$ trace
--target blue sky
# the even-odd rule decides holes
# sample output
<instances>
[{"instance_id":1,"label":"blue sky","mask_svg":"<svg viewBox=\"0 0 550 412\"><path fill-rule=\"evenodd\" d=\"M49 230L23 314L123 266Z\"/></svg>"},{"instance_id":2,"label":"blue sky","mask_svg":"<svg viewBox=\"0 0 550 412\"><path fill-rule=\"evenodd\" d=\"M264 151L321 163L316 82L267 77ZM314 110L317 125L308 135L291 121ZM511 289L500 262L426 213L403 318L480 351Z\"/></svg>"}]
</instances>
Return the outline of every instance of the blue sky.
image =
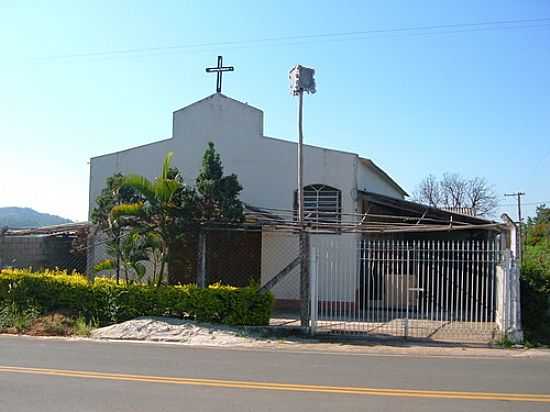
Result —
<instances>
[{"instance_id":1,"label":"blue sky","mask_svg":"<svg viewBox=\"0 0 550 412\"><path fill-rule=\"evenodd\" d=\"M456 1L224 2L216 1L110 2L0 1L0 46L2 51L0 85L0 206L25 206L79 220L87 217L89 157L171 136L171 112L214 92L215 76L205 74L204 67L214 65L218 54L224 55L224 63L235 65L237 71L224 76L224 93L265 110L265 133L270 136L295 139L296 102L288 93L287 72L296 62L316 68L318 93L305 99L305 138L308 143L352 151L373 159L410 192L425 175L447 172L486 177L500 196L509 191L524 191L527 213L533 213L536 202L550 200L550 21L424 30L391 31L402 28L484 22L550 18L550 3L542 0L508 1ZM501 198L501 210L516 214L510 198Z\"/></svg>"}]
</instances>

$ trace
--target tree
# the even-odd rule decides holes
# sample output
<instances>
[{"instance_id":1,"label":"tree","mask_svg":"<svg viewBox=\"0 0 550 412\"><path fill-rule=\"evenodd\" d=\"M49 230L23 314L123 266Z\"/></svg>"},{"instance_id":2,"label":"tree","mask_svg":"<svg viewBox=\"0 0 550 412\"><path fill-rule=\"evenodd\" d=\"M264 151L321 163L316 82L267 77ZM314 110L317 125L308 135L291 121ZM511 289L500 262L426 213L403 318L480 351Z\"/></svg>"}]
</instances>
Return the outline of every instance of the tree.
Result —
<instances>
[{"instance_id":1,"label":"tree","mask_svg":"<svg viewBox=\"0 0 550 412\"><path fill-rule=\"evenodd\" d=\"M487 183L486 179L478 177L468 179L458 174L445 173L440 180L432 175L428 175L418 186L413 195L414 200L418 202L427 204L433 207L450 209L457 208L470 208L475 216L484 216L491 215L495 210L498 205L497 198L493 188Z\"/></svg>"},{"instance_id":2,"label":"tree","mask_svg":"<svg viewBox=\"0 0 550 412\"><path fill-rule=\"evenodd\" d=\"M125 258L125 268L130 268L138 278L142 270L139 263L147 253L150 259L155 256L159 257L159 273L155 273L157 286L163 283L166 266L171 273L173 268L168 263L175 260L183 260L183 266L189 271L195 256L191 253L184 254L184 250L191 251L196 244L201 225L239 223L244 220L244 211L238 195L242 189L235 174L224 176L222 163L213 143L209 143L203 157L202 165L196 180L196 188L186 186L178 169L171 166L173 153L168 153L164 159L161 175L152 181L142 176L136 175L121 177L120 190L127 190L134 195L131 202L106 202L106 209L111 206L110 212L104 214L118 220L129 234L129 240L118 247L126 247L117 254ZM169 277L170 282L176 280ZM185 281L193 281L187 277ZM172 259L178 254L178 259ZM147 237L142 239L136 236Z\"/></svg>"},{"instance_id":3,"label":"tree","mask_svg":"<svg viewBox=\"0 0 550 412\"><path fill-rule=\"evenodd\" d=\"M111 257L110 269L115 270L117 283L120 279L120 274L122 254L121 247L121 237L125 229L126 224L123 219L118 216L113 215L112 211L115 206L127 203L134 203L139 199L139 195L130 187L123 187L124 176L120 172L106 179L106 186L96 199L96 205L91 214L91 220L97 227L107 238L106 246L108 253ZM101 267L108 269L104 263Z\"/></svg>"},{"instance_id":4,"label":"tree","mask_svg":"<svg viewBox=\"0 0 550 412\"><path fill-rule=\"evenodd\" d=\"M420 202L425 203L433 207L439 207L442 203L442 197L440 189L440 184L436 177L430 174L424 179L413 194L414 199Z\"/></svg>"},{"instance_id":5,"label":"tree","mask_svg":"<svg viewBox=\"0 0 550 412\"><path fill-rule=\"evenodd\" d=\"M529 339L543 343L550 343L550 318L549 314L550 304L550 208L542 205L537 208L537 215L533 218L529 217L525 230L526 238L521 271L521 293L522 317L526 334Z\"/></svg>"},{"instance_id":6,"label":"tree","mask_svg":"<svg viewBox=\"0 0 550 412\"><path fill-rule=\"evenodd\" d=\"M154 237L156 239L160 257L160 267L156 281L156 285L162 285L170 244L182 234L181 225L181 215L186 213L185 194L187 190L177 169L171 169L172 151L165 156L160 176L151 181L145 177L137 175L129 175L123 178L122 186L139 194L141 198L137 201L115 205L112 209L113 216L125 219L132 226L142 234Z\"/></svg>"},{"instance_id":7,"label":"tree","mask_svg":"<svg viewBox=\"0 0 550 412\"><path fill-rule=\"evenodd\" d=\"M151 260L153 261L153 275L152 284L157 273L155 253L159 248L158 238L153 233L143 234L134 229L129 232L122 235L115 251L110 250L112 246L108 245L108 252L112 257L117 252L120 257L119 266L119 270L122 269L126 283L132 283L133 281L142 282L146 273L146 267L144 262ZM94 270L98 272L106 270L116 270L116 263L111 259L106 259L95 265Z\"/></svg>"},{"instance_id":8,"label":"tree","mask_svg":"<svg viewBox=\"0 0 550 412\"><path fill-rule=\"evenodd\" d=\"M196 181L196 187L198 194L198 204L201 220L205 222L228 223L242 222L244 219L244 213L242 204L239 199L239 195L242 189L235 174L223 176L223 167L220 156L216 151L213 143L209 142L206 150L203 156L202 165Z\"/></svg>"},{"instance_id":9,"label":"tree","mask_svg":"<svg viewBox=\"0 0 550 412\"><path fill-rule=\"evenodd\" d=\"M525 238L525 242L527 246L534 246L546 239L550 239L550 208L546 207L547 206L544 204L538 206L536 210L536 217L529 217L524 232L526 234Z\"/></svg>"},{"instance_id":10,"label":"tree","mask_svg":"<svg viewBox=\"0 0 550 412\"><path fill-rule=\"evenodd\" d=\"M223 167L220 155L216 152L214 144L209 142L204 154L198 175L195 181L195 190L186 192L186 204L191 206L184 209L180 215L185 227L183 234L174 245L170 257L169 266L172 277L171 281L181 283L195 282L197 278L199 255L205 251L200 248L206 244L201 242L201 237L205 240L204 226L216 226L239 223L244 220L244 210L239 195L242 188L235 174L223 176Z\"/></svg>"}]
</instances>

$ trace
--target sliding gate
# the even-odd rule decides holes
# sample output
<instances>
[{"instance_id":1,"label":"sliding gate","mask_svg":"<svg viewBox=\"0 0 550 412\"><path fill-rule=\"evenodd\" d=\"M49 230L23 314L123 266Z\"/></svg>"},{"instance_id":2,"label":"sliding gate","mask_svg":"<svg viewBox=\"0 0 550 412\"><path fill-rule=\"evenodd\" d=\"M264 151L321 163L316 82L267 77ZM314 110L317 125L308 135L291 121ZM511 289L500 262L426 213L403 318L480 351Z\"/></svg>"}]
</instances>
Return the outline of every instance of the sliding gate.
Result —
<instances>
[{"instance_id":1,"label":"sliding gate","mask_svg":"<svg viewBox=\"0 0 550 412\"><path fill-rule=\"evenodd\" d=\"M358 235L338 235L327 237L313 235L312 240L312 275L311 279L312 323L314 330L332 333L352 333L387 336L427 338L437 340L488 341L496 338L497 266L500 254L496 240L484 241L364 240Z\"/></svg>"}]
</instances>

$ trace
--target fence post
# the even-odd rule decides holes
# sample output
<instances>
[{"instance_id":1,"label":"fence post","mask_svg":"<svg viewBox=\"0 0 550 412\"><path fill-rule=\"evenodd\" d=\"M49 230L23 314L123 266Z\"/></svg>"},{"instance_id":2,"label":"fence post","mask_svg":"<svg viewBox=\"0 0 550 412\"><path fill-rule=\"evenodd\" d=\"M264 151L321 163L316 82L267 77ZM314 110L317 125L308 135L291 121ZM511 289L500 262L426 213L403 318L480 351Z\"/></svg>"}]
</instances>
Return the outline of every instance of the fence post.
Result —
<instances>
[{"instance_id":1,"label":"fence post","mask_svg":"<svg viewBox=\"0 0 550 412\"><path fill-rule=\"evenodd\" d=\"M405 288L406 298L406 313L404 329L404 339L408 339L409 317L409 296L410 292L409 289L410 287L409 282L410 278L409 267L410 262L409 261L410 256L409 253L409 243L410 242L406 241L406 267L405 274L406 284Z\"/></svg>"},{"instance_id":2,"label":"fence post","mask_svg":"<svg viewBox=\"0 0 550 412\"><path fill-rule=\"evenodd\" d=\"M95 226L91 226L88 232L86 254L86 274L89 280L94 280L94 268L96 261L96 239L97 229Z\"/></svg>"},{"instance_id":3,"label":"fence post","mask_svg":"<svg viewBox=\"0 0 550 412\"><path fill-rule=\"evenodd\" d=\"M504 220L506 227L504 234L503 243L509 247L509 249L502 251L503 255L501 263L503 272L502 275L504 279L503 285L504 289L503 298L503 331L506 337L513 342L517 343L523 341L523 332L521 322L520 283L520 263L518 259L517 239L518 235L517 227L512 220L506 213L500 217Z\"/></svg>"},{"instance_id":4,"label":"fence post","mask_svg":"<svg viewBox=\"0 0 550 412\"><path fill-rule=\"evenodd\" d=\"M506 329L504 308L505 310L505 287L504 283L505 275L505 265L504 258L505 250L500 250L499 262L496 266L495 273L495 322L498 330L504 333Z\"/></svg>"},{"instance_id":5,"label":"fence post","mask_svg":"<svg viewBox=\"0 0 550 412\"><path fill-rule=\"evenodd\" d=\"M198 249L197 272L197 283L200 288L207 288L206 269L206 238L207 238L205 230L200 230L198 240Z\"/></svg>"},{"instance_id":6,"label":"fence post","mask_svg":"<svg viewBox=\"0 0 550 412\"><path fill-rule=\"evenodd\" d=\"M521 322L520 291L520 274L519 259L515 257L511 257L509 266L507 264L508 280L507 285L509 289L507 303L509 307L508 311L509 315L508 327L506 332L509 340L515 343L519 343L523 341L523 334Z\"/></svg>"},{"instance_id":7,"label":"fence post","mask_svg":"<svg viewBox=\"0 0 550 412\"><path fill-rule=\"evenodd\" d=\"M6 229L2 228L0 228L0 271L3 267L4 253L5 247L4 249L5 237L5 232L7 232L7 227Z\"/></svg>"},{"instance_id":8,"label":"fence post","mask_svg":"<svg viewBox=\"0 0 550 412\"><path fill-rule=\"evenodd\" d=\"M301 227L299 235L300 270L300 291L301 311L300 316L302 328L309 328L309 322L310 318L309 316L310 300L309 295L310 285L309 266L310 244L309 234L306 228Z\"/></svg>"},{"instance_id":9,"label":"fence post","mask_svg":"<svg viewBox=\"0 0 550 412\"><path fill-rule=\"evenodd\" d=\"M318 312L318 281L317 258L317 252L314 248L310 253L309 258L310 284L310 320L311 318L310 334L312 335L316 334L317 330Z\"/></svg>"}]
</instances>

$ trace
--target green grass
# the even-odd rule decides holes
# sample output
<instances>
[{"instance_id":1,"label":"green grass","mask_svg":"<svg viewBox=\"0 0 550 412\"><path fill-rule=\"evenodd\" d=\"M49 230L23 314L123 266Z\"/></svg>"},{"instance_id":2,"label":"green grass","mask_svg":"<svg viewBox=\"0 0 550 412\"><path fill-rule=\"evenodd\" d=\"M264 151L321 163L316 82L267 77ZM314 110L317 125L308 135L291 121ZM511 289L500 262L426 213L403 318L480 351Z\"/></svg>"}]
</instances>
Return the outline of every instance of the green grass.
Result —
<instances>
[{"instance_id":1,"label":"green grass","mask_svg":"<svg viewBox=\"0 0 550 412\"><path fill-rule=\"evenodd\" d=\"M41 336L81 336L85 337L90 336L93 329L97 327L97 322L92 321L88 321L82 316L75 317L74 315L66 314L55 312L40 315L37 310L29 310L21 311L14 305L9 305L0 309L0 333L8 333L27 334Z\"/></svg>"},{"instance_id":2,"label":"green grass","mask_svg":"<svg viewBox=\"0 0 550 412\"><path fill-rule=\"evenodd\" d=\"M33 322L39 315L38 311L31 307L23 311L18 308L15 304L10 304L0 309L0 331L5 332L10 332L23 333L31 326Z\"/></svg>"},{"instance_id":3,"label":"green grass","mask_svg":"<svg viewBox=\"0 0 550 412\"><path fill-rule=\"evenodd\" d=\"M83 316L79 316L79 317L75 319L73 327L73 334L77 336L87 337L90 336L93 329L97 328L97 322L92 321L88 323Z\"/></svg>"},{"instance_id":4,"label":"green grass","mask_svg":"<svg viewBox=\"0 0 550 412\"><path fill-rule=\"evenodd\" d=\"M506 336L503 337L495 342L495 344L497 347L509 349L513 347L515 344Z\"/></svg>"}]
</instances>

